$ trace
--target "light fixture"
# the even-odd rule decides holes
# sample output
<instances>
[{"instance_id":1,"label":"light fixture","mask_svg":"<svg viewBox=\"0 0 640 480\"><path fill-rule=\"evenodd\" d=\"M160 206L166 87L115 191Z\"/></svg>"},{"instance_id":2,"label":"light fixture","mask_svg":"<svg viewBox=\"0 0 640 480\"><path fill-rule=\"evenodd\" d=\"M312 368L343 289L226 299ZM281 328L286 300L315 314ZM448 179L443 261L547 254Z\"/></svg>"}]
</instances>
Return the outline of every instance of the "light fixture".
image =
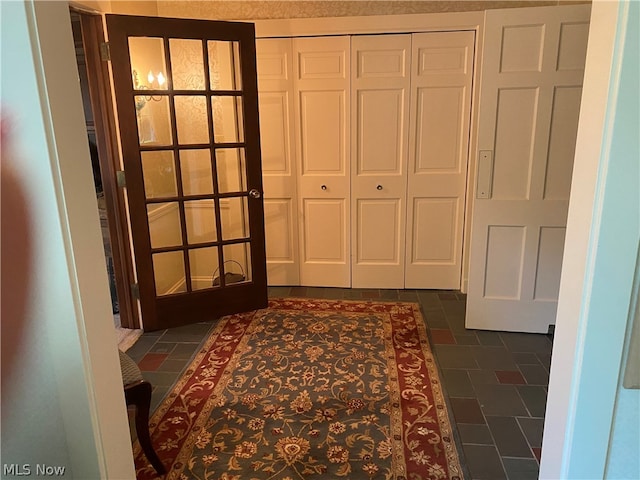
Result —
<instances>
[{"instance_id":1,"label":"light fixture","mask_svg":"<svg viewBox=\"0 0 640 480\"><path fill-rule=\"evenodd\" d=\"M148 84L144 84L140 82L138 71L134 69L132 73L133 79L134 90L152 90L163 89L166 82L166 78L162 72L160 72L156 75L150 70L147 76ZM145 96L136 95L135 105L138 112L146 105L146 103L152 100L158 102L162 100L162 96L156 95L143 95Z\"/></svg>"},{"instance_id":2,"label":"light fixture","mask_svg":"<svg viewBox=\"0 0 640 480\"><path fill-rule=\"evenodd\" d=\"M157 76L154 76L153 72L150 70L147 77L150 86L154 86L156 82L159 87L162 88L166 82L166 78L162 72L158 72Z\"/></svg>"}]
</instances>

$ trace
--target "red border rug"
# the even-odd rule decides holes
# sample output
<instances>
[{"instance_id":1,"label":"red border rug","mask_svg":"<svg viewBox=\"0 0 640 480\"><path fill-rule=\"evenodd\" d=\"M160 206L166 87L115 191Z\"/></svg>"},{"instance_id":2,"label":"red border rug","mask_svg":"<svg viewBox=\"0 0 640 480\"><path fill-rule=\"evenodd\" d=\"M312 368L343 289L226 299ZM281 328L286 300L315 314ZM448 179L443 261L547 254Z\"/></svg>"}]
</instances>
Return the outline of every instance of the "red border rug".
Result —
<instances>
[{"instance_id":1,"label":"red border rug","mask_svg":"<svg viewBox=\"0 0 640 480\"><path fill-rule=\"evenodd\" d=\"M268 309L223 317L181 378L150 420L152 442L169 472L165 478L222 480L343 478L352 479L461 479L462 474L439 379L418 305L410 303L341 301L286 298L270 300ZM138 479L157 478L136 442L134 453Z\"/></svg>"}]
</instances>

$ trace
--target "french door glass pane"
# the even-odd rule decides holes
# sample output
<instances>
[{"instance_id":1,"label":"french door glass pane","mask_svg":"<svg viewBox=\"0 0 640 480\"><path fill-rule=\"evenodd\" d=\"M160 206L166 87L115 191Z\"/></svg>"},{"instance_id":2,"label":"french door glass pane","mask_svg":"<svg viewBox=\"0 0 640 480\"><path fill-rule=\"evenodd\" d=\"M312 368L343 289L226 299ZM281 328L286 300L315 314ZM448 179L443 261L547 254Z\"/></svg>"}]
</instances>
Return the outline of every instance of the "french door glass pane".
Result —
<instances>
[{"instance_id":1,"label":"french door glass pane","mask_svg":"<svg viewBox=\"0 0 640 480\"><path fill-rule=\"evenodd\" d=\"M163 39L155 37L129 37L129 48L132 73L133 90L167 90L169 82L167 77Z\"/></svg>"},{"instance_id":2,"label":"french door glass pane","mask_svg":"<svg viewBox=\"0 0 640 480\"><path fill-rule=\"evenodd\" d=\"M246 174L244 148L227 148L216 150L217 176L219 193L225 193L246 191Z\"/></svg>"},{"instance_id":3,"label":"french door glass pane","mask_svg":"<svg viewBox=\"0 0 640 480\"><path fill-rule=\"evenodd\" d=\"M239 46L238 42L216 41L208 41L208 51L210 75L210 88L213 90L242 90L241 82Z\"/></svg>"},{"instance_id":4,"label":"french door glass pane","mask_svg":"<svg viewBox=\"0 0 640 480\"><path fill-rule=\"evenodd\" d=\"M146 198L170 197L177 196L177 186L174 161L174 156L172 151L147 151L141 153L145 194Z\"/></svg>"},{"instance_id":5,"label":"french door glass pane","mask_svg":"<svg viewBox=\"0 0 640 480\"><path fill-rule=\"evenodd\" d=\"M181 221L180 220L179 207L177 202L160 203L147 205L148 220L151 245L152 248L161 248L182 245Z\"/></svg>"},{"instance_id":6,"label":"french door glass pane","mask_svg":"<svg viewBox=\"0 0 640 480\"><path fill-rule=\"evenodd\" d=\"M169 103L168 96L161 96L157 95L151 96L136 95L134 99L136 110L139 143L142 145L154 144L152 145L172 145L172 137L169 108Z\"/></svg>"},{"instance_id":7,"label":"french door glass pane","mask_svg":"<svg viewBox=\"0 0 640 480\"><path fill-rule=\"evenodd\" d=\"M184 195L188 196L190 195L213 194L211 162L211 157L210 150L198 149L194 150L180 150L181 175Z\"/></svg>"},{"instance_id":8,"label":"french door glass pane","mask_svg":"<svg viewBox=\"0 0 640 480\"><path fill-rule=\"evenodd\" d=\"M190 144L204 144L210 142L206 101L206 97L202 96L176 96L174 100L177 131L178 143L183 145Z\"/></svg>"},{"instance_id":9,"label":"french door glass pane","mask_svg":"<svg viewBox=\"0 0 640 480\"><path fill-rule=\"evenodd\" d=\"M241 97L231 96L215 96L211 98L214 122L213 130L215 143L238 143L244 141L243 121L242 112L242 101Z\"/></svg>"},{"instance_id":10,"label":"french door glass pane","mask_svg":"<svg viewBox=\"0 0 640 480\"><path fill-rule=\"evenodd\" d=\"M170 53L173 84L173 89L178 90L205 90L205 82L203 52L201 40L174 39L169 40Z\"/></svg>"},{"instance_id":11,"label":"french door glass pane","mask_svg":"<svg viewBox=\"0 0 640 480\"><path fill-rule=\"evenodd\" d=\"M238 243L240 244L225 245L223 248L223 254L225 270L226 273L238 273L244 276L244 282L248 282L252 280L251 264L250 247L250 243Z\"/></svg>"},{"instance_id":12,"label":"french door glass pane","mask_svg":"<svg viewBox=\"0 0 640 480\"><path fill-rule=\"evenodd\" d=\"M212 288L213 284L214 276L219 274L219 270L218 251L218 247L206 247L208 248L189 249L189 259L191 276L192 290L198 290Z\"/></svg>"},{"instance_id":13,"label":"french door glass pane","mask_svg":"<svg viewBox=\"0 0 640 480\"><path fill-rule=\"evenodd\" d=\"M205 200L185 201L185 218L187 233L187 238L190 245L201 243L212 242L217 241L214 201L211 199L205 199Z\"/></svg>"},{"instance_id":14,"label":"french door glass pane","mask_svg":"<svg viewBox=\"0 0 640 480\"><path fill-rule=\"evenodd\" d=\"M182 251L172 251L153 254L153 266L156 291L156 296L161 296L176 293L187 292L185 279L184 258Z\"/></svg>"},{"instance_id":15,"label":"french door glass pane","mask_svg":"<svg viewBox=\"0 0 640 480\"><path fill-rule=\"evenodd\" d=\"M229 240L247 238L249 233L247 197L233 197L231 198L224 198L220 200L221 206L220 216L221 214L222 236L222 240Z\"/></svg>"}]
</instances>

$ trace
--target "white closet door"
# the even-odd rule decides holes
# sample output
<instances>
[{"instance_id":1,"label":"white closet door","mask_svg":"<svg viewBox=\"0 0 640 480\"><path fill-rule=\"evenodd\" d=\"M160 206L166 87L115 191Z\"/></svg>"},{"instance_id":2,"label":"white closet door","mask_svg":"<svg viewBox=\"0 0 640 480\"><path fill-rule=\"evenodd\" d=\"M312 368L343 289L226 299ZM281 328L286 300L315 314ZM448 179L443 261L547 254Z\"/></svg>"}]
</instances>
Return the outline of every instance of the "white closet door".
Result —
<instances>
[{"instance_id":1,"label":"white closet door","mask_svg":"<svg viewBox=\"0 0 640 480\"><path fill-rule=\"evenodd\" d=\"M351 123L352 154L351 163L352 286L362 288L404 288L405 231L410 81L411 35L396 35L352 36L351 41L352 88L351 103L352 118Z\"/></svg>"},{"instance_id":2,"label":"white closet door","mask_svg":"<svg viewBox=\"0 0 640 480\"><path fill-rule=\"evenodd\" d=\"M296 190L296 174L294 122L294 86L292 38L281 39L260 39L256 41L262 159L266 244L268 285L299 285L298 210Z\"/></svg>"},{"instance_id":3,"label":"white closet door","mask_svg":"<svg viewBox=\"0 0 640 480\"><path fill-rule=\"evenodd\" d=\"M296 118L296 131L299 165L298 186L299 210L301 215L300 242L300 281L302 285L319 286L350 287L351 283L350 270L350 171L349 154L350 44L348 36L297 38L293 40L297 98L295 106Z\"/></svg>"},{"instance_id":4,"label":"white closet door","mask_svg":"<svg viewBox=\"0 0 640 480\"><path fill-rule=\"evenodd\" d=\"M466 189L475 33L470 31L421 33L412 35L411 84L412 95L409 143L412 147L408 179L407 238L405 288L448 289L460 289L461 276L465 194Z\"/></svg>"},{"instance_id":5,"label":"white closet door","mask_svg":"<svg viewBox=\"0 0 640 480\"><path fill-rule=\"evenodd\" d=\"M470 266L466 324L467 328L547 333L549 325L555 322L567 214L589 26L589 5L487 11L486 18L479 123L480 176L474 207L471 237Z\"/></svg>"}]
</instances>

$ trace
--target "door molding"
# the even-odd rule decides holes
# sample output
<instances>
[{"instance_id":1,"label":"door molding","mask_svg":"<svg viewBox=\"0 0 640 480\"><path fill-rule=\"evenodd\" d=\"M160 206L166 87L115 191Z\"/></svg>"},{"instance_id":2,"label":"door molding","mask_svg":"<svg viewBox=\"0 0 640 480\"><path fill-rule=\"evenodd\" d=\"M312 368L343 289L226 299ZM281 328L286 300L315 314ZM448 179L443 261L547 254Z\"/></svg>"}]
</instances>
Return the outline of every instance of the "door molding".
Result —
<instances>
[{"instance_id":1,"label":"door molding","mask_svg":"<svg viewBox=\"0 0 640 480\"><path fill-rule=\"evenodd\" d=\"M133 255L130 243L130 234L123 191L117 186L116 171L121 169L116 126L109 73L108 62L101 60L100 43L105 41L102 15L73 7L69 8L80 16L82 31L82 40L86 64L91 107L93 113L100 168L106 204L115 280L120 316L121 326L125 328L141 328L137 300L133 297L130 286L136 282L133 266Z\"/></svg>"},{"instance_id":2,"label":"door molding","mask_svg":"<svg viewBox=\"0 0 640 480\"><path fill-rule=\"evenodd\" d=\"M336 17L264 20L255 20L256 38L343 35L389 33L412 33L436 31L471 30L479 30L484 22L484 10L474 12L463 12L420 14Z\"/></svg>"},{"instance_id":3,"label":"door molding","mask_svg":"<svg viewBox=\"0 0 640 480\"><path fill-rule=\"evenodd\" d=\"M565 244L571 246L571 255L564 255L554 343L559 346L553 350L539 479L605 478L605 469L612 436L616 395L628 310L635 254L628 246L632 237L632 224L628 225L626 235L612 242L610 235L618 230L609 230L612 216L622 218L633 217L637 210L625 204L625 216L618 215L621 209L617 168L622 166L610 147L616 121L616 102L628 102L630 98L616 98L624 55L634 56L625 48L625 29L629 18L629 2L608 2L603 0L593 2L585 69L585 77L575 154L576 164L573 173ZM609 288L600 288L603 281L609 283ZM609 263L606 269L602 266L603 258ZM612 268L617 272L615 276L608 275Z\"/></svg>"}]
</instances>

